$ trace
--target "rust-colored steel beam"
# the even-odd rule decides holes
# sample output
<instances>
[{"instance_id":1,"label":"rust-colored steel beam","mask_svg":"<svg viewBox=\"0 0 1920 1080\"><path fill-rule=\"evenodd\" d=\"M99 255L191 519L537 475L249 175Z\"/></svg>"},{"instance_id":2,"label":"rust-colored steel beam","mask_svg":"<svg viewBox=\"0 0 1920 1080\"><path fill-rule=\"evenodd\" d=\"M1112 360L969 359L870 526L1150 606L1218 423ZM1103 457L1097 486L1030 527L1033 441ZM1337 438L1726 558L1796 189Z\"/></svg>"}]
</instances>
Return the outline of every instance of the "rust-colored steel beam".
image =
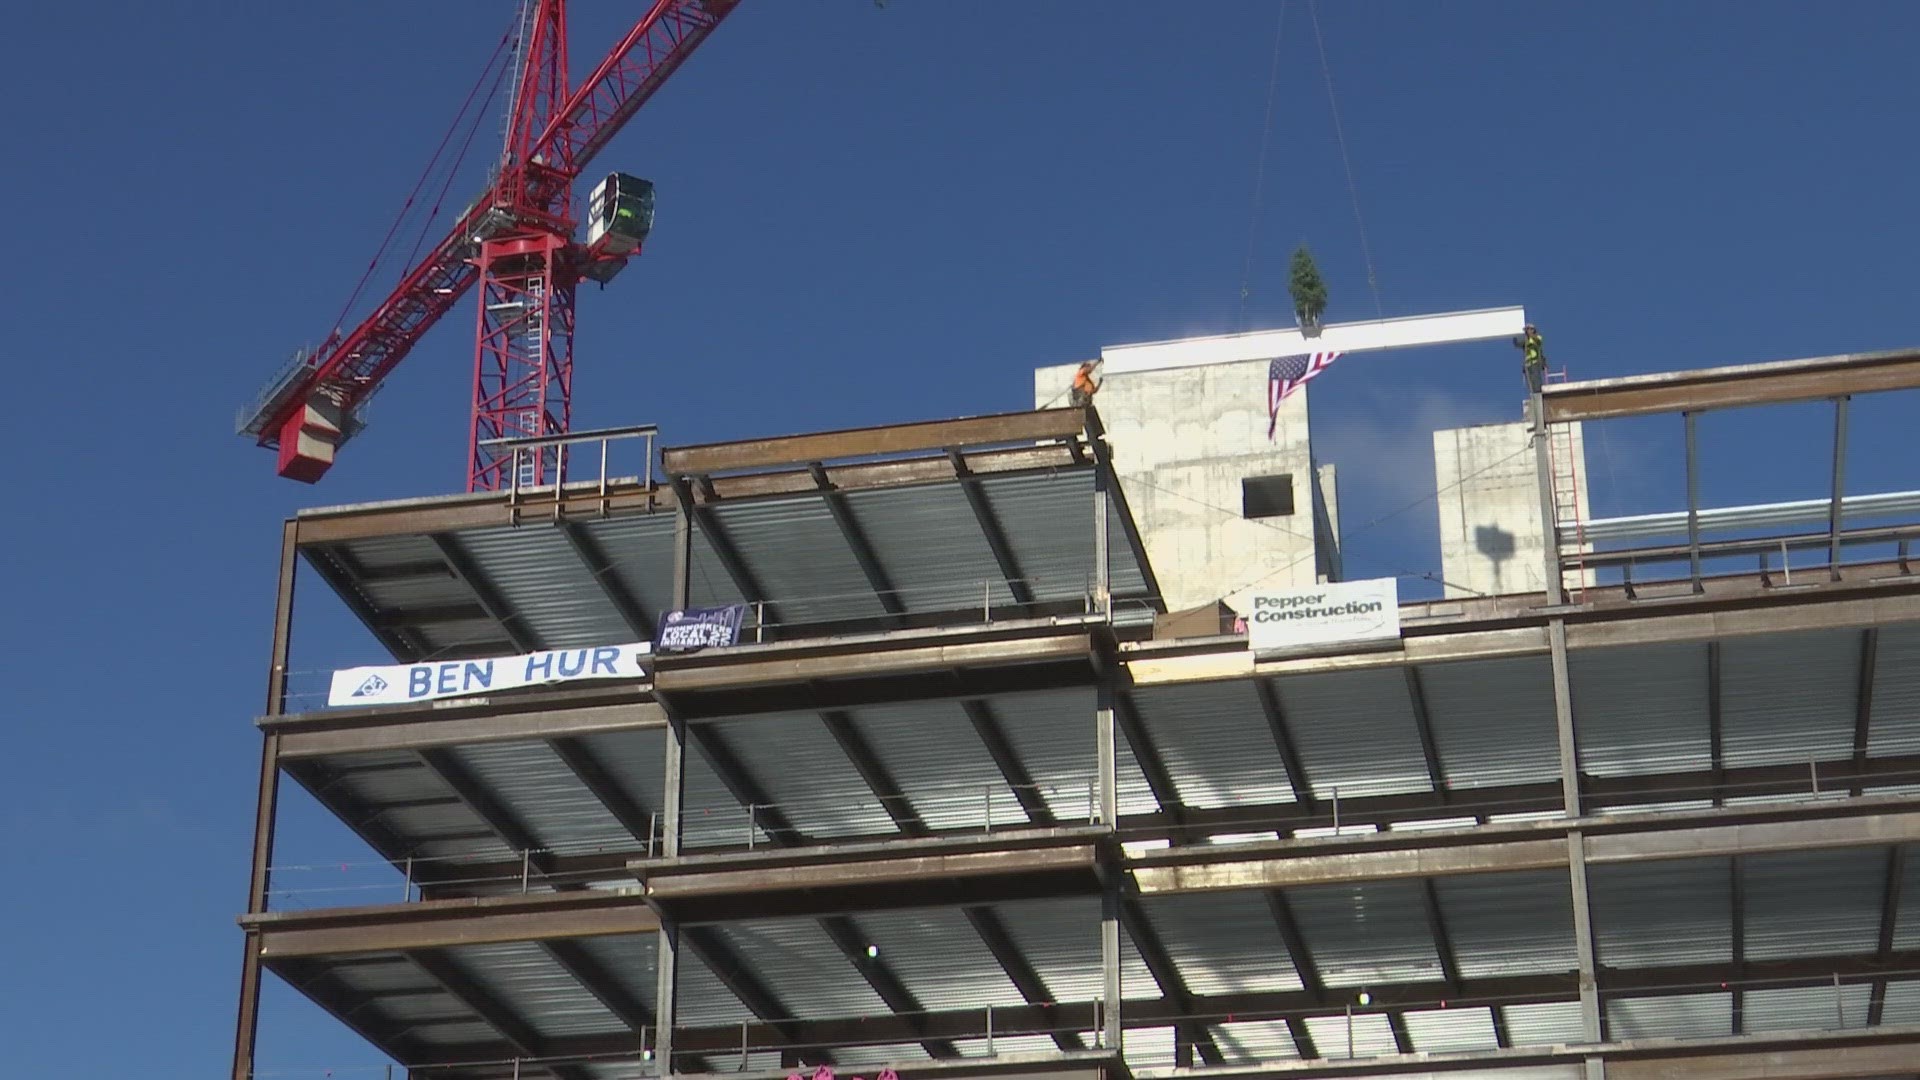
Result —
<instances>
[{"instance_id":1,"label":"rust-colored steel beam","mask_svg":"<svg viewBox=\"0 0 1920 1080\"><path fill-rule=\"evenodd\" d=\"M1253 681L1270 734L1286 772L1293 801L1311 813L1317 810L1313 788L1289 727L1277 693L1270 679L1260 678Z\"/></svg>"},{"instance_id":2,"label":"rust-colored steel beam","mask_svg":"<svg viewBox=\"0 0 1920 1080\"><path fill-rule=\"evenodd\" d=\"M821 493L831 516L880 605L894 625L900 625L898 617L906 611L899 591L879 559L863 527L845 497L835 486L821 462L810 462L807 467Z\"/></svg>"},{"instance_id":3,"label":"rust-colored steel beam","mask_svg":"<svg viewBox=\"0 0 1920 1080\"><path fill-rule=\"evenodd\" d=\"M918 1017L872 1016L695 1028L681 1028L675 1032L676 1052L738 1052L744 1038L749 1049L769 1050L798 1044L844 1047L914 1042L922 1038L964 1039L982 1037L985 1017L979 1008L936 1010ZM1315 1002L1307 991L1293 990L1128 1000L1122 1019L1128 1029L1178 1024L1198 1027L1227 1021L1277 1021L1346 1015L1347 1002ZM1370 985L1370 1011L1387 1014L1436 1008L1444 1000L1453 1009L1578 1000L1577 975L1570 971L1464 980L1457 995L1444 981ZM1765 988L1830 987L1837 972L1842 986L1867 984L1886 970L1909 971L1920 965L1920 951L1895 952L1886 964L1869 956L1813 956L1769 964ZM1709 963L1638 969L1602 969L1600 990L1605 998L1689 995L1732 978L1729 964ZM996 1035L1048 1034L1058 1023L1058 1015L1091 1015L1092 1001L995 1008ZM548 1054L575 1056L633 1052L631 1038L594 1037L548 1040ZM449 1048L446 1060L479 1060L489 1048ZM781 1010L776 1000L763 1000L761 1006L776 1016Z\"/></svg>"},{"instance_id":4,"label":"rust-colored steel beam","mask_svg":"<svg viewBox=\"0 0 1920 1080\"><path fill-rule=\"evenodd\" d=\"M442 701L439 708L390 707L334 710L283 718L264 717L258 722L261 729L281 735L283 761L505 741L576 738L597 733L656 729L665 726L665 715L644 686L628 685L600 687L584 684L578 688L531 692L492 700Z\"/></svg>"},{"instance_id":5,"label":"rust-colored steel beam","mask_svg":"<svg viewBox=\"0 0 1920 1080\"><path fill-rule=\"evenodd\" d=\"M506 601L480 571L458 540L450 536L437 534L428 537L452 572L468 590L488 617L494 620L510 642L521 652L534 652L543 646L533 629Z\"/></svg>"},{"instance_id":6,"label":"rust-colored steel beam","mask_svg":"<svg viewBox=\"0 0 1920 1080\"><path fill-rule=\"evenodd\" d=\"M1007 736L991 706L981 698L968 698L961 703L976 733L1024 812L1032 823L1044 825L1056 824L1057 820L1045 802Z\"/></svg>"},{"instance_id":7,"label":"rust-colored steel beam","mask_svg":"<svg viewBox=\"0 0 1920 1080\"><path fill-rule=\"evenodd\" d=\"M1086 428L1083 409L1069 408L984 416L662 449L664 471L675 477L750 470L838 459L924 452L944 452L945 448L1078 439Z\"/></svg>"},{"instance_id":8,"label":"rust-colored steel beam","mask_svg":"<svg viewBox=\"0 0 1920 1080\"><path fill-rule=\"evenodd\" d=\"M1807 766L1752 766L1728 770L1725 788L1717 788L1712 769L1641 777L1588 777L1588 796L1601 816L1576 824L1594 836L1602 852L1610 847L1604 836L1775 821L1783 815L1811 820L1896 812L1900 808L1878 798L1819 804L1755 805L1739 809L1605 818L1608 809L1705 797L1718 789L1740 794L1793 794L1808 791L1811 778ZM1502 813L1560 809L1561 785L1555 781L1475 790L1475 797L1487 802L1441 804L1432 792L1342 800L1342 822L1383 824L1459 816L1463 809L1484 805ZM1410 841L1406 832L1384 831L1376 836L1346 836L1322 846L1290 848L1286 854L1304 872L1329 851L1357 852L1395 843L1433 850L1428 863L1432 873L1474 872L1472 865L1450 867L1449 860L1471 862L1474 853L1448 854L1451 845L1507 844L1500 826L1443 837L1427 832ZM1293 802L1222 808L1186 808L1187 827L1197 831L1226 833L1291 829L1324 823ZM1843 789L1857 782L1885 785L1920 782L1920 755L1869 759L1865 773L1855 773L1850 761L1815 762L1821 790ZM543 865L543 880L556 884L621 877L632 855L623 853L552 854ZM505 860L426 865L418 874L423 887L437 885L437 879L497 881L496 891L517 890L521 863ZM1165 875L1180 861L1232 862L1238 859L1268 857L1248 847L1159 851L1134 862L1136 869L1158 866ZM1119 828L1128 837L1172 836L1182 827L1158 811L1122 817ZM892 859L907 877L894 886L912 897L923 891L901 887L917 873L896 861L913 849L893 850L889 845L922 843L923 838L874 838L874 859ZM359 830L386 858L398 862L406 857L405 843L368 825ZM1563 852L1536 827L1532 839L1542 865L1564 865ZM1888 842L1863 833L1849 840L1783 839L1786 844L1868 844ZM1016 898L1005 883L993 886L1008 895L977 894L951 903L985 903ZM1502 860L1513 868L1529 849L1512 844ZM1038 825L1057 825L1037 801L1029 810ZM930 830L929 837L964 837L978 834L971 830ZM1208 888L1197 877L1177 889ZM490 890L469 885L459 891L481 894ZM813 884L821 889L832 884L831 876ZM940 903L932 892L925 892L926 903ZM1018 770L1009 783L1022 784Z\"/></svg>"},{"instance_id":9,"label":"rust-colored steel beam","mask_svg":"<svg viewBox=\"0 0 1920 1080\"><path fill-rule=\"evenodd\" d=\"M597 540L579 522L562 521L557 526L581 562L630 631L638 640L652 640L654 633L654 622L646 613L640 601L615 573L613 563Z\"/></svg>"},{"instance_id":10,"label":"rust-colored steel beam","mask_svg":"<svg viewBox=\"0 0 1920 1080\"><path fill-rule=\"evenodd\" d=\"M405 952L481 944L651 933L659 929L659 918L641 897L608 892L587 891L562 894L534 894L269 913L241 917L241 924L258 939L261 954L267 961L378 952Z\"/></svg>"},{"instance_id":11,"label":"rust-colored steel beam","mask_svg":"<svg viewBox=\"0 0 1920 1080\"><path fill-rule=\"evenodd\" d=\"M1180 1013L1191 1016L1199 1012L1195 1005L1196 999L1166 949L1137 895L1123 889L1118 894L1120 920L1137 951L1164 995L1175 1004ZM1184 1029L1194 1048L1200 1052L1207 1065L1224 1065L1225 1059L1206 1024L1176 1024L1176 1030ZM1128 1001L1120 1010L1123 1026L1134 1004Z\"/></svg>"},{"instance_id":12,"label":"rust-colored steel beam","mask_svg":"<svg viewBox=\"0 0 1920 1080\"><path fill-rule=\"evenodd\" d=\"M1060 1026L1060 1016L1054 993L1016 944L993 908L985 905L963 909L970 924L1026 1002L1052 1014L1048 1020L1049 1032L1059 1050L1071 1052L1086 1049L1086 1045L1076 1032L1063 1030Z\"/></svg>"},{"instance_id":13,"label":"rust-colored steel beam","mask_svg":"<svg viewBox=\"0 0 1920 1080\"><path fill-rule=\"evenodd\" d=\"M1548 423L1609 419L1632 416L1787 403L1920 387L1920 350L1904 349L1549 385L1542 393Z\"/></svg>"},{"instance_id":14,"label":"rust-colored steel beam","mask_svg":"<svg viewBox=\"0 0 1920 1080\"><path fill-rule=\"evenodd\" d=\"M1176 783L1132 696L1124 691L1115 693L1115 722L1130 747L1152 794L1171 824L1171 830L1180 842L1192 842L1194 838L1185 826L1186 810Z\"/></svg>"},{"instance_id":15,"label":"rust-colored steel beam","mask_svg":"<svg viewBox=\"0 0 1920 1080\"><path fill-rule=\"evenodd\" d=\"M852 763L871 793L881 804L898 830L905 836L926 836L930 830L849 714L841 710L825 710L820 715L823 724Z\"/></svg>"},{"instance_id":16,"label":"rust-colored steel beam","mask_svg":"<svg viewBox=\"0 0 1920 1080\"><path fill-rule=\"evenodd\" d=\"M1035 601L1031 583L1026 579L1002 525L987 499L966 456L958 447L948 447L947 454L955 476L960 482L966 499L985 540L1008 587L1012 600L1019 605L1030 605Z\"/></svg>"}]
</instances>

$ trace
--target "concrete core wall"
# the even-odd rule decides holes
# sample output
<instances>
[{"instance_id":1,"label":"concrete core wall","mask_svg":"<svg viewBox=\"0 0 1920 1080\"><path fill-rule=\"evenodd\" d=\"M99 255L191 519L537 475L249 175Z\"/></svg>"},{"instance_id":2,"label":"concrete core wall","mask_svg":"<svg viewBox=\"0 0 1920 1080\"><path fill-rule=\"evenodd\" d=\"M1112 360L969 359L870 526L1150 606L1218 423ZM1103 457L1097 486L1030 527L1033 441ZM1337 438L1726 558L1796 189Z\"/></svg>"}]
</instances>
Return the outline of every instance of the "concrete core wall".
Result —
<instances>
[{"instance_id":1,"label":"concrete core wall","mask_svg":"<svg viewBox=\"0 0 1920 1080\"><path fill-rule=\"evenodd\" d=\"M1545 547L1537 460L1528 423L1520 422L1436 431L1433 436L1442 572L1447 597L1545 591ZM1557 500L1566 508L1577 506L1580 521L1589 517L1583 431L1580 424L1564 425L1554 441ZM1567 587L1577 586L1576 574L1567 574ZM1571 440L1571 461L1561 460Z\"/></svg>"},{"instance_id":2,"label":"concrete core wall","mask_svg":"<svg viewBox=\"0 0 1920 1080\"><path fill-rule=\"evenodd\" d=\"M1120 483L1138 525L1169 610L1177 611L1224 599L1237 610L1251 589L1309 586L1338 571L1336 545L1323 553L1315 542L1316 532L1330 538L1339 533L1332 467L1323 467L1318 484L1309 446L1307 388L1295 392L1281 408L1273 439L1267 439L1267 360L1260 360L1107 376L1094 402L1107 430ZM1249 519L1243 516L1243 479L1290 476L1293 506L1291 515ZM1062 405L1077 363L1037 369L1033 397L1037 406Z\"/></svg>"}]
</instances>

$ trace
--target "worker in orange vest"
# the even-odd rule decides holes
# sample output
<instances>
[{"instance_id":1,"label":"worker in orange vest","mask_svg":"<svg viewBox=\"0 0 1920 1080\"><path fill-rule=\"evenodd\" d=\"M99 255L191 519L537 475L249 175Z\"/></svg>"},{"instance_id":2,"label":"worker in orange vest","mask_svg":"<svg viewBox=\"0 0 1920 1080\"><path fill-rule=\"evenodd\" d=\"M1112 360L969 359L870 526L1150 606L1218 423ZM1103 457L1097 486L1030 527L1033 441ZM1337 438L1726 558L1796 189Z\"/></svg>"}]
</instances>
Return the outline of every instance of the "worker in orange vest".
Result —
<instances>
[{"instance_id":1,"label":"worker in orange vest","mask_svg":"<svg viewBox=\"0 0 1920 1080\"><path fill-rule=\"evenodd\" d=\"M1081 364L1073 377L1070 394L1070 404L1075 407L1083 407L1091 404L1094 394L1100 389L1100 385L1092 378L1099 361L1088 361Z\"/></svg>"}]
</instances>

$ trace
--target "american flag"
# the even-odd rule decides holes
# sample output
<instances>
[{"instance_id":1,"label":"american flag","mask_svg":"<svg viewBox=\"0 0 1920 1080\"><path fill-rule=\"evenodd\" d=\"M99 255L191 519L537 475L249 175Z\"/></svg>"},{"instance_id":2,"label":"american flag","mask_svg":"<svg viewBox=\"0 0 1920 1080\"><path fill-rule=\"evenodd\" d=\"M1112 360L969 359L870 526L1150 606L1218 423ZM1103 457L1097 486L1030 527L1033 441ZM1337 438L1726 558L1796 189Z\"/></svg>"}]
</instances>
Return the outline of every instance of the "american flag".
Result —
<instances>
[{"instance_id":1,"label":"american flag","mask_svg":"<svg viewBox=\"0 0 1920 1080\"><path fill-rule=\"evenodd\" d=\"M1341 354L1337 352L1317 352L1312 354L1273 359L1270 363L1268 383L1269 425L1268 438L1274 439L1279 407L1283 401L1299 387L1332 364Z\"/></svg>"}]
</instances>

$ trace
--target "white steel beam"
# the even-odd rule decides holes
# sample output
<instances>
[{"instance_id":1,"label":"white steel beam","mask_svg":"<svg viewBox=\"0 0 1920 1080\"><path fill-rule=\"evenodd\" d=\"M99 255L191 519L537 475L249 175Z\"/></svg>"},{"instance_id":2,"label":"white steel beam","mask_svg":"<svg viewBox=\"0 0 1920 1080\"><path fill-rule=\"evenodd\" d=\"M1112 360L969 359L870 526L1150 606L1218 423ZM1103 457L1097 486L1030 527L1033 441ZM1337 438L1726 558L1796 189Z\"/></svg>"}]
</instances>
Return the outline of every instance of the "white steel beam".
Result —
<instances>
[{"instance_id":1,"label":"white steel beam","mask_svg":"<svg viewBox=\"0 0 1920 1080\"><path fill-rule=\"evenodd\" d=\"M1697 522L1701 531L1828 524L1835 501L1828 497L1800 501L1699 509ZM1685 510L1589 520L1580 525L1580 534L1589 543L1681 537L1686 534L1688 516ZM1875 494L1846 496L1839 501L1843 526L1874 519L1909 517L1920 513L1920 491L1901 491ZM1562 525L1563 539L1574 530Z\"/></svg>"},{"instance_id":2,"label":"white steel beam","mask_svg":"<svg viewBox=\"0 0 1920 1080\"><path fill-rule=\"evenodd\" d=\"M1508 338L1520 335L1526 321L1522 306L1325 325L1313 338L1294 328L1105 347L1101 350L1105 376L1275 358L1321 351L1348 353Z\"/></svg>"}]
</instances>

